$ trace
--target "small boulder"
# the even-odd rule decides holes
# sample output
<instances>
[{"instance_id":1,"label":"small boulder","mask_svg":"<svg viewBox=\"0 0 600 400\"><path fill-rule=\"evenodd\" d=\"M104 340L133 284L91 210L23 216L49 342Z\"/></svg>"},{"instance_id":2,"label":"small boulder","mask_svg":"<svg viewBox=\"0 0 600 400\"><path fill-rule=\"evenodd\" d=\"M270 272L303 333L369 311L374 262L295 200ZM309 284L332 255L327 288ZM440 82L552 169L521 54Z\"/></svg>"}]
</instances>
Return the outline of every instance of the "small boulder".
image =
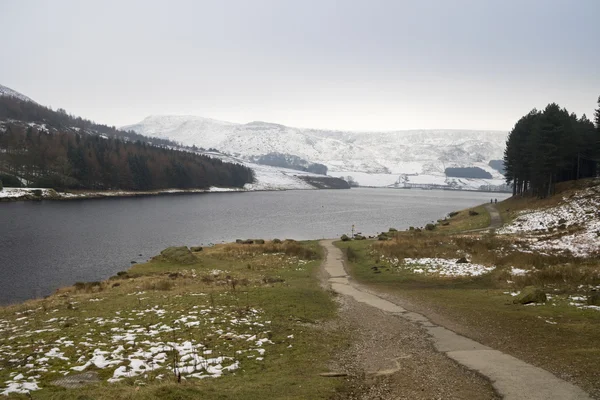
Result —
<instances>
[{"instance_id":1,"label":"small boulder","mask_svg":"<svg viewBox=\"0 0 600 400\"><path fill-rule=\"evenodd\" d=\"M545 303L547 301L547 297L544 291L538 288L530 287L526 287L528 288L523 289L519 295L514 299L513 303L516 304Z\"/></svg>"},{"instance_id":2,"label":"small boulder","mask_svg":"<svg viewBox=\"0 0 600 400\"><path fill-rule=\"evenodd\" d=\"M181 264L195 264L198 260L192 253L189 248L185 246L179 247L170 247L164 250L160 253L161 257L167 261L176 263Z\"/></svg>"},{"instance_id":3,"label":"small boulder","mask_svg":"<svg viewBox=\"0 0 600 400\"><path fill-rule=\"evenodd\" d=\"M462 257L460 258L455 262L458 263L469 263L469 262L466 257Z\"/></svg>"},{"instance_id":4,"label":"small boulder","mask_svg":"<svg viewBox=\"0 0 600 400\"><path fill-rule=\"evenodd\" d=\"M479 213L473 210L469 210L469 215L471 216L475 216L479 215Z\"/></svg>"},{"instance_id":5,"label":"small boulder","mask_svg":"<svg viewBox=\"0 0 600 400\"><path fill-rule=\"evenodd\" d=\"M600 292L593 292L587 299L587 304L589 305L600 306Z\"/></svg>"}]
</instances>

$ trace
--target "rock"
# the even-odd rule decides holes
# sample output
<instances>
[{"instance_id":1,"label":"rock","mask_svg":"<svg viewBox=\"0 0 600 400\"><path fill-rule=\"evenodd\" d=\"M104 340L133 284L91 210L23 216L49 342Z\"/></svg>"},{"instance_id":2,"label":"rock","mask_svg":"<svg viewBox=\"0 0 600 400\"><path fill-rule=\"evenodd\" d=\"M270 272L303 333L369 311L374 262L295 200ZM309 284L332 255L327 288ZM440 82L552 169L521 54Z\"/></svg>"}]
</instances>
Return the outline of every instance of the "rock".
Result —
<instances>
[{"instance_id":1,"label":"rock","mask_svg":"<svg viewBox=\"0 0 600 400\"><path fill-rule=\"evenodd\" d=\"M447 222L442 222L442 226L448 226L450 223L446 221Z\"/></svg>"},{"instance_id":2,"label":"rock","mask_svg":"<svg viewBox=\"0 0 600 400\"><path fill-rule=\"evenodd\" d=\"M136 264L138 263L135 261L131 261L130 264L133 264L131 265Z\"/></svg>"},{"instance_id":3,"label":"rock","mask_svg":"<svg viewBox=\"0 0 600 400\"><path fill-rule=\"evenodd\" d=\"M600 292L593 292L587 299L587 304L589 305L600 306Z\"/></svg>"},{"instance_id":4,"label":"rock","mask_svg":"<svg viewBox=\"0 0 600 400\"><path fill-rule=\"evenodd\" d=\"M320 373L319 376L326 377L344 377L348 376L348 374L343 372L323 372L325 373Z\"/></svg>"},{"instance_id":5,"label":"rock","mask_svg":"<svg viewBox=\"0 0 600 400\"><path fill-rule=\"evenodd\" d=\"M93 371L89 371L81 374L70 375L56 380L51 382L54 386L60 386L65 388L70 389L80 388L86 385L93 384L99 382L100 380L97 372Z\"/></svg>"},{"instance_id":6,"label":"rock","mask_svg":"<svg viewBox=\"0 0 600 400\"><path fill-rule=\"evenodd\" d=\"M203 247L199 246L194 246L189 249L193 252L199 252L203 250Z\"/></svg>"},{"instance_id":7,"label":"rock","mask_svg":"<svg viewBox=\"0 0 600 400\"><path fill-rule=\"evenodd\" d=\"M531 287L527 287L522 290L520 294L514 299L513 303L516 304L545 303L547 301L547 297L544 291L538 288Z\"/></svg>"},{"instance_id":8,"label":"rock","mask_svg":"<svg viewBox=\"0 0 600 400\"><path fill-rule=\"evenodd\" d=\"M459 258L456 262L457 263L469 263L469 261L465 258L467 257L463 257Z\"/></svg>"},{"instance_id":9,"label":"rock","mask_svg":"<svg viewBox=\"0 0 600 400\"><path fill-rule=\"evenodd\" d=\"M117 282L118 283L114 283L112 286L113 288L116 287L120 286L121 284Z\"/></svg>"},{"instance_id":10,"label":"rock","mask_svg":"<svg viewBox=\"0 0 600 400\"><path fill-rule=\"evenodd\" d=\"M469 210L469 215L471 216L475 216L479 215L479 213L473 210Z\"/></svg>"},{"instance_id":11,"label":"rock","mask_svg":"<svg viewBox=\"0 0 600 400\"><path fill-rule=\"evenodd\" d=\"M192 253L189 248L185 246L179 247L170 247L164 250L160 253L161 257L167 261L168 261L180 264L193 264L199 261Z\"/></svg>"}]
</instances>

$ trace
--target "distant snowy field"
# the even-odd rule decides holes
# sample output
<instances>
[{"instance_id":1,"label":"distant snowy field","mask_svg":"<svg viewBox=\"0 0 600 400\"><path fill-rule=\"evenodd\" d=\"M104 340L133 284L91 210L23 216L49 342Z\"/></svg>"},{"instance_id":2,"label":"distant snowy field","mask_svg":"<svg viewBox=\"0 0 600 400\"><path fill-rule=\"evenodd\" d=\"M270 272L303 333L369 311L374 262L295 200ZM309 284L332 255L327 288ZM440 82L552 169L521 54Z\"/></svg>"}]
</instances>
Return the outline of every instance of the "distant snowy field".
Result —
<instances>
[{"instance_id":1,"label":"distant snowy field","mask_svg":"<svg viewBox=\"0 0 600 400\"><path fill-rule=\"evenodd\" d=\"M488 165L488 161L502 159L508 132L456 130L423 130L380 132L358 132L295 128L277 124L262 122L239 124L193 116L164 115L160 116L150 116L137 124L121 127L126 130L133 130L143 135L167 138L188 146L194 145L205 148L215 148L240 160L275 152L294 155L311 162L327 165L330 176L343 177L351 176L362 186L386 187L393 184L402 176L406 176L409 183L435 184L446 185L452 181L466 189L477 189L482 185L502 185L505 177ZM446 178L445 169L451 167L478 167L490 173L493 177L487 180Z\"/></svg>"}]
</instances>

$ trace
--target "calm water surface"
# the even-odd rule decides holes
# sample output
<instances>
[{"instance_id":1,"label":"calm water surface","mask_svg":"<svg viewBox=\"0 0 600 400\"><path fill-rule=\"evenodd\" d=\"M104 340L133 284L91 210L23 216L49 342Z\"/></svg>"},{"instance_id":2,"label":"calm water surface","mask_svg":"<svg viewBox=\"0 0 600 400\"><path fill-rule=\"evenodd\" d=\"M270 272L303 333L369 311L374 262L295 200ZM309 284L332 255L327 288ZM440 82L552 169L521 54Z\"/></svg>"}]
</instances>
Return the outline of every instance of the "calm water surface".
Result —
<instances>
[{"instance_id":1,"label":"calm water surface","mask_svg":"<svg viewBox=\"0 0 600 400\"><path fill-rule=\"evenodd\" d=\"M474 192L377 189L361 189L347 190L319 190L271 192L195 194L174 196L88 200L0 203L0 304L12 303L49 294L59 287L73 284L78 281L93 281L105 279L129 267L131 261L143 262L171 245L202 245L232 241L238 238L276 238L310 239L338 237L344 233L349 233L353 224L363 234L374 234L392 227L402 229L412 225L419 226L442 217L449 212L487 202L493 196L502 199L507 195Z\"/></svg>"}]
</instances>

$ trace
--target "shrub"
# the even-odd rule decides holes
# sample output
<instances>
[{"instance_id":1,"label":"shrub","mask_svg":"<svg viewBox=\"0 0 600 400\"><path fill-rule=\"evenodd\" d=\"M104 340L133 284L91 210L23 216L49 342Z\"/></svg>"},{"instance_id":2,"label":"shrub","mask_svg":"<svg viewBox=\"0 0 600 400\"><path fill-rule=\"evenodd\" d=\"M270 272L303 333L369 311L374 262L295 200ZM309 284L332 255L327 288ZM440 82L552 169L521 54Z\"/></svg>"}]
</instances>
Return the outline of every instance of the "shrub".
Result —
<instances>
[{"instance_id":1,"label":"shrub","mask_svg":"<svg viewBox=\"0 0 600 400\"><path fill-rule=\"evenodd\" d=\"M239 244L243 244L241 243L245 242L241 239L236 239L236 241L235 242Z\"/></svg>"},{"instance_id":2,"label":"shrub","mask_svg":"<svg viewBox=\"0 0 600 400\"><path fill-rule=\"evenodd\" d=\"M389 228L389 232L397 232L397 229L395 228Z\"/></svg>"},{"instance_id":3,"label":"shrub","mask_svg":"<svg viewBox=\"0 0 600 400\"><path fill-rule=\"evenodd\" d=\"M362 235L357 234L357 235L354 236L354 239L357 240L366 240L366 237Z\"/></svg>"},{"instance_id":4,"label":"shrub","mask_svg":"<svg viewBox=\"0 0 600 400\"><path fill-rule=\"evenodd\" d=\"M350 241L350 238L345 234L344 233L341 237L341 240L344 241Z\"/></svg>"},{"instance_id":5,"label":"shrub","mask_svg":"<svg viewBox=\"0 0 600 400\"><path fill-rule=\"evenodd\" d=\"M256 244L265 244L265 240L261 239L255 239L254 242Z\"/></svg>"},{"instance_id":6,"label":"shrub","mask_svg":"<svg viewBox=\"0 0 600 400\"><path fill-rule=\"evenodd\" d=\"M4 174L0 174L0 178L1 184L7 185L7 187L22 187L22 183L21 182L17 177L10 175Z\"/></svg>"},{"instance_id":7,"label":"shrub","mask_svg":"<svg viewBox=\"0 0 600 400\"><path fill-rule=\"evenodd\" d=\"M427 225L426 223L425 229L429 231L433 231L434 230L436 226L434 224L430 223L429 223Z\"/></svg>"},{"instance_id":8,"label":"shrub","mask_svg":"<svg viewBox=\"0 0 600 400\"><path fill-rule=\"evenodd\" d=\"M0 191L4 190L3 189L3 186L1 178L0 180Z\"/></svg>"},{"instance_id":9,"label":"shrub","mask_svg":"<svg viewBox=\"0 0 600 400\"><path fill-rule=\"evenodd\" d=\"M157 282L149 282L144 285L144 289L147 290L155 290L166 291L171 290L174 286L173 282L168 279L164 279Z\"/></svg>"},{"instance_id":10,"label":"shrub","mask_svg":"<svg viewBox=\"0 0 600 400\"><path fill-rule=\"evenodd\" d=\"M281 240L276 238L272 240L272 243L277 244L281 243Z\"/></svg>"},{"instance_id":11,"label":"shrub","mask_svg":"<svg viewBox=\"0 0 600 400\"><path fill-rule=\"evenodd\" d=\"M250 239L246 239L248 240L243 241L243 244L248 244L246 245L250 244L254 244L254 241Z\"/></svg>"},{"instance_id":12,"label":"shrub","mask_svg":"<svg viewBox=\"0 0 600 400\"><path fill-rule=\"evenodd\" d=\"M351 247L348 247L346 250L346 256L348 261L353 262L357 261L358 259L358 255L355 250Z\"/></svg>"},{"instance_id":13,"label":"shrub","mask_svg":"<svg viewBox=\"0 0 600 400\"><path fill-rule=\"evenodd\" d=\"M469 215L471 216L475 216L479 215L479 213L473 210L469 210Z\"/></svg>"},{"instance_id":14,"label":"shrub","mask_svg":"<svg viewBox=\"0 0 600 400\"><path fill-rule=\"evenodd\" d=\"M199 252L203 250L203 247L199 246L194 246L189 249L193 252Z\"/></svg>"},{"instance_id":15,"label":"shrub","mask_svg":"<svg viewBox=\"0 0 600 400\"><path fill-rule=\"evenodd\" d=\"M31 192L37 197L41 197L43 192L40 189L36 189Z\"/></svg>"}]
</instances>

